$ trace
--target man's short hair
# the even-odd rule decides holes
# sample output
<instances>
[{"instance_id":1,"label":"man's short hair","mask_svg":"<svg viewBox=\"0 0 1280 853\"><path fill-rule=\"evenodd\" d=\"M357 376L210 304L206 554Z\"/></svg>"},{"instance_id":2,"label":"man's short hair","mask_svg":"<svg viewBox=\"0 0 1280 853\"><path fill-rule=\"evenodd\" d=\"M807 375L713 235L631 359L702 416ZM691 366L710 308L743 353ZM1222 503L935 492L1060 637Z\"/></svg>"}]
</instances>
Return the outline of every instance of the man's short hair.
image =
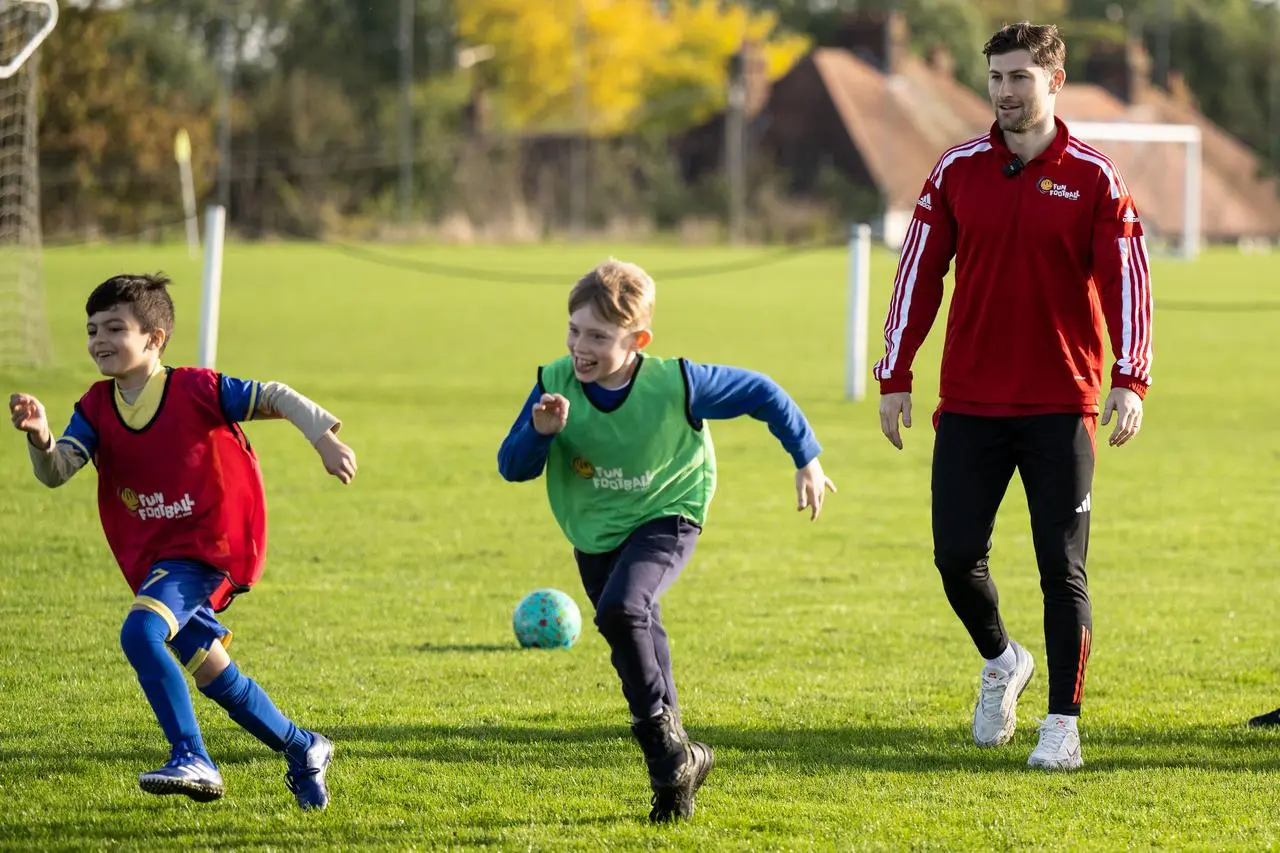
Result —
<instances>
[{"instance_id":1,"label":"man's short hair","mask_svg":"<svg viewBox=\"0 0 1280 853\"><path fill-rule=\"evenodd\" d=\"M656 299L656 287L651 277L639 265L609 258L580 279L571 290L568 302L569 314L589 305L600 319L628 330L644 329L651 323Z\"/></svg>"},{"instance_id":2,"label":"man's short hair","mask_svg":"<svg viewBox=\"0 0 1280 853\"><path fill-rule=\"evenodd\" d=\"M1004 54L1019 50L1029 51L1034 64L1050 72L1065 67L1066 55L1066 46L1055 25L1037 25L1024 21L1005 26L993 35L983 48L983 55L989 59L994 55Z\"/></svg>"}]
</instances>

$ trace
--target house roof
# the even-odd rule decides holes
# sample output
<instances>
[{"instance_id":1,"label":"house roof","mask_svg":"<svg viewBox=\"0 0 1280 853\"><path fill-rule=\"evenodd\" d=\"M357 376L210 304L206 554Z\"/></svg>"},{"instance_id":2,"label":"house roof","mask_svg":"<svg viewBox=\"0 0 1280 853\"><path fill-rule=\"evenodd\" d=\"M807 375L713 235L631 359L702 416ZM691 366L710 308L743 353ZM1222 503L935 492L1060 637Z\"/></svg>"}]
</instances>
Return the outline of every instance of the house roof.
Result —
<instances>
[{"instance_id":1,"label":"house roof","mask_svg":"<svg viewBox=\"0 0 1280 853\"><path fill-rule=\"evenodd\" d=\"M819 48L810 57L844 125L882 194L886 196L891 207L913 205L925 180L944 149L983 132L991 123L991 113L983 101L953 79L940 73L915 56L904 56L898 63L898 73L890 77L846 50L836 48Z\"/></svg>"}]
</instances>

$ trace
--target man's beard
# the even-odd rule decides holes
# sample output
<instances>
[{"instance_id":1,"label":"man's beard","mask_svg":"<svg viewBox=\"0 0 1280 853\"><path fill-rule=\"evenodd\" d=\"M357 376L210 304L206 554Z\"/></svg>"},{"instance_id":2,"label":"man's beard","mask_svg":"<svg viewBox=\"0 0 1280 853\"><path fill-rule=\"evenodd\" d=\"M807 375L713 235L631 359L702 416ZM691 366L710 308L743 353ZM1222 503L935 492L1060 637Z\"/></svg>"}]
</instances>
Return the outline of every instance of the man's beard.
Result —
<instances>
[{"instance_id":1,"label":"man's beard","mask_svg":"<svg viewBox=\"0 0 1280 853\"><path fill-rule=\"evenodd\" d=\"M1010 116L1003 115L998 106L996 110L996 122L1002 131L1013 133L1023 133L1031 129L1036 124L1036 117L1029 106L1024 104L1021 110Z\"/></svg>"}]
</instances>

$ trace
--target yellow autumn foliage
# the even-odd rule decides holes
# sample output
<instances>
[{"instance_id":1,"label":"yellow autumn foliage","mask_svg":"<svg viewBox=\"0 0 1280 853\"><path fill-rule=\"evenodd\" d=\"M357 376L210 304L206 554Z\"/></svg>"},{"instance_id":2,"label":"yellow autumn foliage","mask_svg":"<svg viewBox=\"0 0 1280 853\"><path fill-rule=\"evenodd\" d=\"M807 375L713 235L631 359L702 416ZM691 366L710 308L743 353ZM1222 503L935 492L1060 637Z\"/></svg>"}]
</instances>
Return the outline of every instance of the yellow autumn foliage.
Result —
<instances>
[{"instance_id":1,"label":"yellow autumn foliage","mask_svg":"<svg viewBox=\"0 0 1280 853\"><path fill-rule=\"evenodd\" d=\"M717 0L670 0L665 12L650 0L467 0L459 5L459 36L470 45L492 45L493 57L472 70L484 78L495 100L497 121L507 129L545 132L570 131L585 127L592 135L607 136L647 127L678 128L702 120L725 104L729 60L745 40L760 46L771 81L786 73L810 48L806 37L778 32L776 17Z\"/></svg>"}]
</instances>

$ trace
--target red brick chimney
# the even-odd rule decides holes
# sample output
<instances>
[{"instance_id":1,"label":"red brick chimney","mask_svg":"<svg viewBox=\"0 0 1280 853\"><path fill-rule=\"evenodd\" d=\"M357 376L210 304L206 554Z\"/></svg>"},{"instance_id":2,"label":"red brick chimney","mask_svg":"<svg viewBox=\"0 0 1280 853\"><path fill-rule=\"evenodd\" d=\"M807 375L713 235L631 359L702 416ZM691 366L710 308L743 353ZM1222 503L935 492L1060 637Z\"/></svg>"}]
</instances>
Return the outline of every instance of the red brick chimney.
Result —
<instances>
[{"instance_id":1,"label":"red brick chimney","mask_svg":"<svg viewBox=\"0 0 1280 853\"><path fill-rule=\"evenodd\" d=\"M864 13L851 13L844 18L833 35L832 46L848 49L859 58L886 74L896 74L909 51L909 30L905 16L901 13L868 12Z\"/></svg>"},{"instance_id":2,"label":"red brick chimney","mask_svg":"<svg viewBox=\"0 0 1280 853\"><path fill-rule=\"evenodd\" d=\"M931 68L940 74L948 78L955 78L955 61L950 51L943 44L936 44L930 50L928 56L928 63Z\"/></svg>"},{"instance_id":3,"label":"red brick chimney","mask_svg":"<svg viewBox=\"0 0 1280 853\"><path fill-rule=\"evenodd\" d=\"M1187 83L1183 74L1179 71L1171 70L1168 75L1167 85L1169 96L1177 103L1198 110L1198 103L1193 92Z\"/></svg>"},{"instance_id":4,"label":"red brick chimney","mask_svg":"<svg viewBox=\"0 0 1280 853\"><path fill-rule=\"evenodd\" d=\"M1124 103L1131 104L1137 102L1142 94L1151 84L1151 58L1137 39L1127 39L1123 44L1098 44L1084 63L1084 75L1086 81L1100 86Z\"/></svg>"},{"instance_id":5,"label":"red brick chimney","mask_svg":"<svg viewBox=\"0 0 1280 853\"><path fill-rule=\"evenodd\" d=\"M477 137L486 135L491 130L492 118L492 102L487 88L481 83L478 78L472 87L471 98L464 108L463 113L463 122L470 134Z\"/></svg>"},{"instance_id":6,"label":"red brick chimney","mask_svg":"<svg viewBox=\"0 0 1280 853\"><path fill-rule=\"evenodd\" d=\"M755 117L762 110L768 99L771 89L771 83L768 77L767 61L761 43L749 40L743 44L743 51L746 92L745 114L748 119Z\"/></svg>"}]
</instances>

